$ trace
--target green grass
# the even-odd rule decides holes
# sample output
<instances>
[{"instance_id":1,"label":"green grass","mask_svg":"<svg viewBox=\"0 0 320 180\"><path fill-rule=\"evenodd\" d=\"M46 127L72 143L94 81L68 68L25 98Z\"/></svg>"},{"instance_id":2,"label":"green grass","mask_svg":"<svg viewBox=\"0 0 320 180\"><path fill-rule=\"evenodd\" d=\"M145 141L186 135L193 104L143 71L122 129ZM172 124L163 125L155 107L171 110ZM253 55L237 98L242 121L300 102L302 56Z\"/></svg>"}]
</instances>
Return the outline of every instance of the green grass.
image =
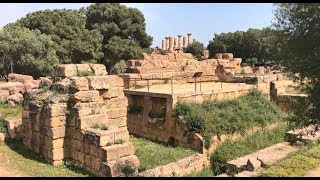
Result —
<instances>
[{"instance_id":1,"label":"green grass","mask_svg":"<svg viewBox=\"0 0 320 180\"><path fill-rule=\"evenodd\" d=\"M95 124L91 126L91 128L104 130L108 130L108 126L104 124L95 123Z\"/></svg>"},{"instance_id":2,"label":"green grass","mask_svg":"<svg viewBox=\"0 0 320 180\"><path fill-rule=\"evenodd\" d=\"M140 162L139 172L154 168L161 165L165 165L176 161L186 157L189 156L197 154L197 152L189 148L179 146L173 147L165 145L165 144L153 142L143 138L133 137L135 136L130 136L130 141L133 142L135 149L135 155L139 158Z\"/></svg>"},{"instance_id":3,"label":"green grass","mask_svg":"<svg viewBox=\"0 0 320 180\"><path fill-rule=\"evenodd\" d=\"M227 134L240 133L244 134L247 130L253 126L262 126L279 121L283 121L287 114L279 108L264 95L257 90L253 90L248 94L232 100L216 101L206 101L200 104L194 103L178 103L175 110L177 116L183 116L186 118L186 122L190 130L193 130L201 134L205 139L205 144L207 148L210 146L212 135L221 134Z\"/></svg>"},{"instance_id":4,"label":"green grass","mask_svg":"<svg viewBox=\"0 0 320 180\"><path fill-rule=\"evenodd\" d=\"M287 130L287 125L284 123L279 123L278 127L272 130L265 130L259 131L249 136L246 136L236 141L232 141L228 140L219 146L217 148L213 154L212 154L210 159L211 163L210 167L203 170L203 171L191 174L188 176L215 176L222 173L225 173L226 169L225 168L225 163L236 158L247 155L275 144L282 142L284 137L284 134Z\"/></svg>"},{"instance_id":5,"label":"green grass","mask_svg":"<svg viewBox=\"0 0 320 180\"><path fill-rule=\"evenodd\" d=\"M65 177L63 176L71 177L90 176L85 171L74 166L66 165L53 166L49 164L32 151L25 148L21 141L11 140L7 140L6 143L0 142L0 159L8 159L11 167L15 169L19 172L21 172L30 176L43 177L58 177L56 176Z\"/></svg>"},{"instance_id":6,"label":"green grass","mask_svg":"<svg viewBox=\"0 0 320 180\"><path fill-rule=\"evenodd\" d=\"M315 168L320 165L320 145L318 141L315 146L314 144L303 148L297 152L290 154L288 157L281 161L273 165L261 172L261 176L264 177L297 177L305 175L307 171Z\"/></svg>"},{"instance_id":7,"label":"green grass","mask_svg":"<svg viewBox=\"0 0 320 180\"><path fill-rule=\"evenodd\" d=\"M3 103L0 103L0 117L7 118L18 118L22 116L22 106L20 105L11 106L7 104Z\"/></svg>"}]
</instances>

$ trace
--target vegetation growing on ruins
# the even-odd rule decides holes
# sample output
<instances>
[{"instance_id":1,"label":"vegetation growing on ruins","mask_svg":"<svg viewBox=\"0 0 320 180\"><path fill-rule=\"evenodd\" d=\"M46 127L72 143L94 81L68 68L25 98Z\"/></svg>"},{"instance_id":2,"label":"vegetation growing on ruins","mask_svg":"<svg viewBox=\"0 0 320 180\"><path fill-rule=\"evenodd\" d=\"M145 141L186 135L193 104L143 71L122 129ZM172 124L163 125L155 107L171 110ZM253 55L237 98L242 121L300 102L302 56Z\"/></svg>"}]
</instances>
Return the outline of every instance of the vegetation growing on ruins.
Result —
<instances>
[{"instance_id":1,"label":"vegetation growing on ruins","mask_svg":"<svg viewBox=\"0 0 320 180\"><path fill-rule=\"evenodd\" d=\"M264 126L270 123L283 120L287 114L282 111L272 102L267 99L267 97L257 90L254 90L249 93L234 100L214 101L206 101L200 104L192 103L178 103L175 110L176 116L182 116L186 119L186 123L190 129L201 134L205 139L206 147L209 147L211 142L211 136L216 135L222 135L220 134L244 133L249 128L256 126Z\"/></svg>"},{"instance_id":2,"label":"vegetation growing on ruins","mask_svg":"<svg viewBox=\"0 0 320 180\"><path fill-rule=\"evenodd\" d=\"M95 124L91 126L91 128L104 130L108 130L108 126L104 124L95 123Z\"/></svg>"},{"instance_id":3,"label":"vegetation growing on ruins","mask_svg":"<svg viewBox=\"0 0 320 180\"><path fill-rule=\"evenodd\" d=\"M20 118L22 113L22 106L20 105L11 106L7 104L3 103L0 103L0 117L12 119L13 118Z\"/></svg>"},{"instance_id":4,"label":"vegetation growing on ruins","mask_svg":"<svg viewBox=\"0 0 320 180\"><path fill-rule=\"evenodd\" d=\"M298 152L293 153L289 155L283 160L277 163L262 171L261 176L266 177L297 177L305 175L306 172L320 165L320 147L319 140L318 142L310 145L306 147L302 147Z\"/></svg>"},{"instance_id":5,"label":"vegetation growing on ruins","mask_svg":"<svg viewBox=\"0 0 320 180\"><path fill-rule=\"evenodd\" d=\"M145 139L146 138L141 138L133 136L130 136L130 141L134 144L135 150L135 154L138 158L140 160L140 164L139 171L140 172L162 165L168 164L172 162L174 162L185 157L197 154L197 152L189 148L179 146L173 147L160 143L153 142Z\"/></svg>"},{"instance_id":6,"label":"vegetation growing on ruins","mask_svg":"<svg viewBox=\"0 0 320 180\"><path fill-rule=\"evenodd\" d=\"M14 140L7 140L6 143L0 143L0 158L5 161L10 163L9 165L14 168L28 175L38 177L70 177L72 176L77 177L86 176L90 176L88 173L81 169L71 165L65 165L53 166L49 164L43 159L34 152L25 148L24 144L20 141Z\"/></svg>"},{"instance_id":7,"label":"vegetation growing on ruins","mask_svg":"<svg viewBox=\"0 0 320 180\"><path fill-rule=\"evenodd\" d=\"M132 114L138 114L142 113L143 109L143 106L135 104L130 104L128 107L128 112Z\"/></svg>"},{"instance_id":8,"label":"vegetation growing on ruins","mask_svg":"<svg viewBox=\"0 0 320 180\"><path fill-rule=\"evenodd\" d=\"M265 130L259 131L249 136L244 138L237 141L232 141L228 140L221 145L217 147L216 151L212 154L210 160L212 169L215 174L219 174L225 171L225 166L226 162L237 158L257 151L261 149L265 148L274 144L282 142L284 134L287 130L287 127L285 123L280 123L278 127L272 130Z\"/></svg>"},{"instance_id":9,"label":"vegetation growing on ruins","mask_svg":"<svg viewBox=\"0 0 320 180\"><path fill-rule=\"evenodd\" d=\"M90 71L77 71L77 76L81 77L92 76L94 75L94 73Z\"/></svg>"}]
</instances>

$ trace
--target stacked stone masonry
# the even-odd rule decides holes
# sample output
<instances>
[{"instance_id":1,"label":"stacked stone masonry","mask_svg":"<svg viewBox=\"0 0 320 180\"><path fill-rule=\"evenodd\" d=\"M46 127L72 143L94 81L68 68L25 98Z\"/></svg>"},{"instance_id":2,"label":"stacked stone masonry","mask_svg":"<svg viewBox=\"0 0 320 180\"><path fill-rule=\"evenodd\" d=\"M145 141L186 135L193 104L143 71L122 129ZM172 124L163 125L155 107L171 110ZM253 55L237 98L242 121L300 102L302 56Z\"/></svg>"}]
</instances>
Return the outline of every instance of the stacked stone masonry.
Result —
<instances>
[{"instance_id":1,"label":"stacked stone masonry","mask_svg":"<svg viewBox=\"0 0 320 180\"><path fill-rule=\"evenodd\" d=\"M55 76L52 87L61 91L69 92L68 97L55 102L50 102L40 99L41 91L31 91L26 94L23 111L23 141L26 146L42 156L49 162L54 165L60 164L65 161L69 161L76 165L85 169L95 176L125 176L124 167L129 166L136 172L140 164L138 159L134 154L134 149L133 145L129 140L129 134L126 124L126 119L128 102L124 95L124 84L122 78L115 75L108 75L104 65L94 64L67 64L63 65L58 65L55 69Z\"/></svg>"}]
</instances>

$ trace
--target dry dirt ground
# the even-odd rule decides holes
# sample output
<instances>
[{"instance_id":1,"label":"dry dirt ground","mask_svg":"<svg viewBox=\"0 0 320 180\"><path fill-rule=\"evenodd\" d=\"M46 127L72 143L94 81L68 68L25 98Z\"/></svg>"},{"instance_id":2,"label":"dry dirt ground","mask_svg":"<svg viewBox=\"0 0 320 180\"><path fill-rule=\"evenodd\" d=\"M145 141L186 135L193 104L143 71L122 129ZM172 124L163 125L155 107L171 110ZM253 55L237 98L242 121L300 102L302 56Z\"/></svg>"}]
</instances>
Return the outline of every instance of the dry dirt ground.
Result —
<instances>
[{"instance_id":1,"label":"dry dirt ground","mask_svg":"<svg viewBox=\"0 0 320 180\"><path fill-rule=\"evenodd\" d=\"M0 166L0 177L24 177L28 176L24 174L25 173L19 172L12 167L11 166L11 162L9 162L9 160L3 152L0 152L0 157L1 161Z\"/></svg>"},{"instance_id":2,"label":"dry dirt ground","mask_svg":"<svg viewBox=\"0 0 320 180\"><path fill-rule=\"evenodd\" d=\"M305 177L320 177L320 166L307 172L304 176Z\"/></svg>"}]
</instances>

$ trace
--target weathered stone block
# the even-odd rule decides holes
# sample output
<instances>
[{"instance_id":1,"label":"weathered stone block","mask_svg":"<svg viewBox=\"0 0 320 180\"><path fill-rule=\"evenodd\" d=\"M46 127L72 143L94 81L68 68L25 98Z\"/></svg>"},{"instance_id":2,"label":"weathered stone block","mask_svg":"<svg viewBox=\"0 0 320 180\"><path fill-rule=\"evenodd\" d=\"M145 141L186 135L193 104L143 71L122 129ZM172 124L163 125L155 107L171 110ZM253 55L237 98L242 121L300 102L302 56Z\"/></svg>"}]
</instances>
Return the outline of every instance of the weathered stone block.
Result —
<instances>
[{"instance_id":1,"label":"weathered stone block","mask_svg":"<svg viewBox=\"0 0 320 180\"><path fill-rule=\"evenodd\" d=\"M100 170L105 176L117 177L122 176L131 176L136 173L137 173L137 170L140 165L140 162L138 158L134 155L130 155L130 156L123 157L119 159L113 161L105 162L101 163ZM134 173L132 174L125 174L123 170L124 167L131 167L134 171Z\"/></svg>"},{"instance_id":2,"label":"weathered stone block","mask_svg":"<svg viewBox=\"0 0 320 180\"><path fill-rule=\"evenodd\" d=\"M54 149L63 148L64 140L64 138L56 139L52 139L51 137L45 136L45 146L48 148Z\"/></svg>"},{"instance_id":3,"label":"weathered stone block","mask_svg":"<svg viewBox=\"0 0 320 180\"><path fill-rule=\"evenodd\" d=\"M101 151L102 155L101 159L107 159L105 160L110 161L118 159L122 157L123 157L135 154L134 153L134 147L132 143L130 142L125 142L127 143L120 144L116 144L109 146L102 147Z\"/></svg>"},{"instance_id":4,"label":"weathered stone block","mask_svg":"<svg viewBox=\"0 0 320 180\"><path fill-rule=\"evenodd\" d=\"M98 147L95 145L90 144L89 147L90 147L89 154L92 156L96 157L98 154Z\"/></svg>"},{"instance_id":5,"label":"weathered stone block","mask_svg":"<svg viewBox=\"0 0 320 180\"><path fill-rule=\"evenodd\" d=\"M76 111L77 109L78 116L84 116L96 114L106 114L106 108L103 102L90 102L88 103L78 103L75 105Z\"/></svg>"},{"instance_id":6,"label":"weathered stone block","mask_svg":"<svg viewBox=\"0 0 320 180\"><path fill-rule=\"evenodd\" d=\"M47 106L48 111L48 115L52 117L62 116L66 116L65 115L67 111L67 105L64 103L58 103L56 104L50 104L48 108Z\"/></svg>"},{"instance_id":7,"label":"weathered stone block","mask_svg":"<svg viewBox=\"0 0 320 180\"><path fill-rule=\"evenodd\" d=\"M92 72L92 70L90 66L88 65L90 64L75 64L75 65L77 68L77 73L78 73L81 72L79 73L84 72Z\"/></svg>"},{"instance_id":8,"label":"weathered stone block","mask_svg":"<svg viewBox=\"0 0 320 180\"><path fill-rule=\"evenodd\" d=\"M124 91L123 93L124 88L122 87L113 87L113 88L106 90L101 90L99 91L100 95L103 99L107 99L119 97L124 97Z\"/></svg>"},{"instance_id":9,"label":"weathered stone block","mask_svg":"<svg viewBox=\"0 0 320 180\"><path fill-rule=\"evenodd\" d=\"M72 97L73 98L75 102L95 102L99 101L100 97L99 99L99 91L95 90L92 90L88 91L79 91L75 93Z\"/></svg>"},{"instance_id":10,"label":"weathered stone block","mask_svg":"<svg viewBox=\"0 0 320 180\"><path fill-rule=\"evenodd\" d=\"M108 74L106 68L103 64L89 64L91 68L93 71L94 75L99 76L106 76Z\"/></svg>"},{"instance_id":11,"label":"weathered stone block","mask_svg":"<svg viewBox=\"0 0 320 180\"><path fill-rule=\"evenodd\" d=\"M74 77L70 78L71 80L71 84L72 88L76 90L77 91L84 91L89 90L89 88L88 79L85 77Z\"/></svg>"},{"instance_id":12,"label":"weathered stone block","mask_svg":"<svg viewBox=\"0 0 320 180\"><path fill-rule=\"evenodd\" d=\"M105 89L109 89L110 87L110 82L109 84L108 79L107 77L109 76L88 76L87 78L88 80L90 89L99 89L97 90Z\"/></svg>"},{"instance_id":13,"label":"weathered stone block","mask_svg":"<svg viewBox=\"0 0 320 180\"><path fill-rule=\"evenodd\" d=\"M72 64L60 64L55 67L55 76L60 77L67 77L76 76L77 74L77 69L76 65Z\"/></svg>"},{"instance_id":14,"label":"weathered stone block","mask_svg":"<svg viewBox=\"0 0 320 180\"><path fill-rule=\"evenodd\" d=\"M122 127L127 125L127 120L126 116L122 117L121 117L113 119L108 119L108 123L111 127L112 126Z\"/></svg>"},{"instance_id":15,"label":"weathered stone block","mask_svg":"<svg viewBox=\"0 0 320 180\"><path fill-rule=\"evenodd\" d=\"M89 128L95 124L103 124L107 125L108 123L108 118L107 114L93 114L95 115L82 116L76 119L76 127L80 129L84 129Z\"/></svg>"},{"instance_id":16,"label":"weathered stone block","mask_svg":"<svg viewBox=\"0 0 320 180\"><path fill-rule=\"evenodd\" d=\"M121 108L107 109L106 112L108 114L108 118L114 119L115 118L123 117L127 115L127 107L123 107Z\"/></svg>"},{"instance_id":17,"label":"weathered stone block","mask_svg":"<svg viewBox=\"0 0 320 180\"><path fill-rule=\"evenodd\" d=\"M41 130L41 134L45 135L46 136L53 138L51 139L56 139L65 137L66 135L66 127L64 126L60 126L62 127L49 128L51 127L42 127Z\"/></svg>"},{"instance_id":18,"label":"weathered stone block","mask_svg":"<svg viewBox=\"0 0 320 180\"><path fill-rule=\"evenodd\" d=\"M65 126L66 122L66 116L62 115L64 116L57 116L51 117L44 115L40 117L43 119L41 119L42 121L41 123L46 126L51 127L56 127Z\"/></svg>"},{"instance_id":19,"label":"weathered stone block","mask_svg":"<svg viewBox=\"0 0 320 180\"><path fill-rule=\"evenodd\" d=\"M104 100L106 107L109 109L117 108L126 107L128 106L128 98L126 97L122 97L124 98L113 98Z\"/></svg>"},{"instance_id":20,"label":"weathered stone block","mask_svg":"<svg viewBox=\"0 0 320 180\"><path fill-rule=\"evenodd\" d=\"M55 161L59 160L63 160L64 156L64 149L62 148L58 148L60 149L56 149L50 150L52 149L47 149L48 153L48 158L53 160Z\"/></svg>"}]
</instances>

